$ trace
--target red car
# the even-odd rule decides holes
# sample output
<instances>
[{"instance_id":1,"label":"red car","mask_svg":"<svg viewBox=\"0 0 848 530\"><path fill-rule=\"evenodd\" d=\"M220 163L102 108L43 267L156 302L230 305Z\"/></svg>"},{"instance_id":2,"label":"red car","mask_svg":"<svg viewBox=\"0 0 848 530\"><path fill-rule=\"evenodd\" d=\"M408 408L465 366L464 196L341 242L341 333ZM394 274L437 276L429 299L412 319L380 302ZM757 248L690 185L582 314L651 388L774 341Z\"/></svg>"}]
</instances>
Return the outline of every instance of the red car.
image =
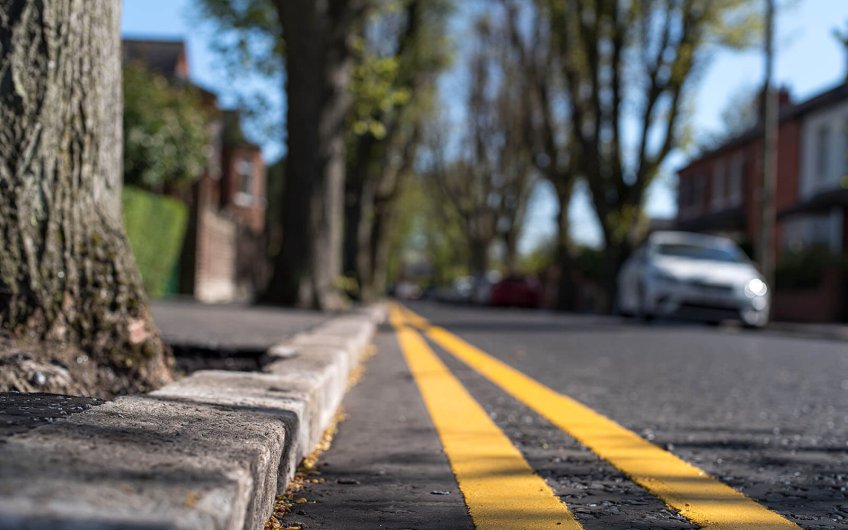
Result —
<instances>
[{"instance_id":1,"label":"red car","mask_svg":"<svg viewBox=\"0 0 848 530\"><path fill-rule=\"evenodd\" d=\"M541 296L541 286L537 280L520 276L508 276L492 286L491 290L490 301L493 306L505 306L514 307L535 308L539 307Z\"/></svg>"}]
</instances>

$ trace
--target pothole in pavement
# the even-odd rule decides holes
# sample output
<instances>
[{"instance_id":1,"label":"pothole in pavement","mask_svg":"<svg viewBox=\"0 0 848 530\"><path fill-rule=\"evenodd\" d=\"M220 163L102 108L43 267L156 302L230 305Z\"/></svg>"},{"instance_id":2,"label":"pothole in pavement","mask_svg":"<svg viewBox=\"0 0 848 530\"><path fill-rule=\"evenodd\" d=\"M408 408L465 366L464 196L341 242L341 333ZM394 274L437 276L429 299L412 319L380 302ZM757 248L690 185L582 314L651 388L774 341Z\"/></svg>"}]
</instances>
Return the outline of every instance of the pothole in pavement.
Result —
<instances>
[{"instance_id":1,"label":"pothole in pavement","mask_svg":"<svg viewBox=\"0 0 848 530\"><path fill-rule=\"evenodd\" d=\"M189 375L200 370L218 370L252 372L262 370L268 360L265 349L203 346L195 345L177 345L171 344L171 348L175 359L175 368L178 373Z\"/></svg>"}]
</instances>

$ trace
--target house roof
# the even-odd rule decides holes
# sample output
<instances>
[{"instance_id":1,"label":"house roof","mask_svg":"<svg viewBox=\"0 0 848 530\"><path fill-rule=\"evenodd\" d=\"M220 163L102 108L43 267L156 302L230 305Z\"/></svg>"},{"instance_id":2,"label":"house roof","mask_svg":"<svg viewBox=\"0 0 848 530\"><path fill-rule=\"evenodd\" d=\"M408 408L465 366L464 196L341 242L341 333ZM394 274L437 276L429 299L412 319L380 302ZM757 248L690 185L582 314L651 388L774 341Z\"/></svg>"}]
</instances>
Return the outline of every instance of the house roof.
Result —
<instances>
[{"instance_id":1,"label":"house roof","mask_svg":"<svg viewBox=\"0 0 848 530\"><path fill-rule=\"evenodd\" d=\"M181 60L185 60L185 43L181 40L156 40L122 39L122 48L124 61L141 63L147 68L172 80L177 79L185 80L186 76L180 72L179 67Z\"/></svg>"},{"instance_id":2,"label":"house roof","mask_svg":"<svg viewBox=\"0 0 848 530\"><path fill-rule=\"evenodd\" d=\"M188 79L188 71L186 62L186 47L184 41L177 40L122 39L123 62L140 64L150 71L161 75L176 85L185 85L190 86L197 90L201 95L205 104L211 108L217 108L217 95L212 91ZM185 67L180 69L181 61Z\"/></svg>"},{"instance_id":3,"label":"house roof","mask_svg":"<svg viewBox=\"0 0 848 530\"><path fill-rule=\"evenodd\" d=\"M779 115L779 122L782 123L798 119L807 114L839 103L848 99L848 82L845 82L822 92L803 102L781 108ZM763 125L760 123L741 134L728 140L720 145L703 153L689 161L686 166L678 169L678 173L684 172L696 164L749 143L763 135Z\"/></svg>"},{"instance_id":4,"label":"house roof","mask_svg":"<svg viewBox=\"0 0 848 530\"><path fill-rule=\"evenodd\" d=\"M786 116L781 115L781 120L793 118L837 104L848 99L848 82L844 82L809 99L786 109Z\"/></svg>"}]
</instances>

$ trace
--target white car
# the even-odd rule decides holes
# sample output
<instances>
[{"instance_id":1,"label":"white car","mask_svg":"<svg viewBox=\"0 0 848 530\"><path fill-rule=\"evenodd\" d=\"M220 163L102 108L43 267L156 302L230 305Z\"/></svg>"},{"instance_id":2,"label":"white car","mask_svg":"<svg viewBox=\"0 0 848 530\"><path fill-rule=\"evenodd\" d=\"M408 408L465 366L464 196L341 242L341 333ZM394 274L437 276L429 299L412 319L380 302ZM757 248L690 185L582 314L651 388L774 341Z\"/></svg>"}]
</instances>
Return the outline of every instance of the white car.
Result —
<instances>
[{"instance_id":1,"label":"white car","mask_svg":"<svg viewBox=\"0 0 848 530\"><path fill-rule=\"evenodd\" d=\"M661 231L651 234L646 243L627 260L619 273L617 302L620 312L648 319L658 316L679 315L715 322L730 318L739 319L746 327L764 327L768 322L770 307L770 291L762 276L740 248L732 240L722 237L682 232Z\"/></svg>"}]
</instances>

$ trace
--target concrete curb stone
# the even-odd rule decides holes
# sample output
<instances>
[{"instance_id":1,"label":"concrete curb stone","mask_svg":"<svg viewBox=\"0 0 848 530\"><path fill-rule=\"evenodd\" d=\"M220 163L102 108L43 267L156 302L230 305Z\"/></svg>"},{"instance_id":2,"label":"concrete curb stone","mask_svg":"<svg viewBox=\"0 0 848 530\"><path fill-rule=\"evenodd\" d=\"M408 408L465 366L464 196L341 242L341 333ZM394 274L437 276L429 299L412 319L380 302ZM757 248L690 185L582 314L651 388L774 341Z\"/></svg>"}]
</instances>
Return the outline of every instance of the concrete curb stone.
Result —
<instances>
[{"instance_id":1,"label":"concrete curb stone","mask_svg":"<svg viewBox=\"0 0 848 530\"><path fill-rule=\"evenodd\" d=\"M267 354L271 361L262 372L201 371L146 395L123 397L49 425L11 436L0 447L0 529L7 529L168 529L261 529L272 509L275 496L284 490L299 461L316 447L344 396L350 374L385 315L384 307L377 305L350 312L271 348Z\"/></svg>"}]
</instances>

